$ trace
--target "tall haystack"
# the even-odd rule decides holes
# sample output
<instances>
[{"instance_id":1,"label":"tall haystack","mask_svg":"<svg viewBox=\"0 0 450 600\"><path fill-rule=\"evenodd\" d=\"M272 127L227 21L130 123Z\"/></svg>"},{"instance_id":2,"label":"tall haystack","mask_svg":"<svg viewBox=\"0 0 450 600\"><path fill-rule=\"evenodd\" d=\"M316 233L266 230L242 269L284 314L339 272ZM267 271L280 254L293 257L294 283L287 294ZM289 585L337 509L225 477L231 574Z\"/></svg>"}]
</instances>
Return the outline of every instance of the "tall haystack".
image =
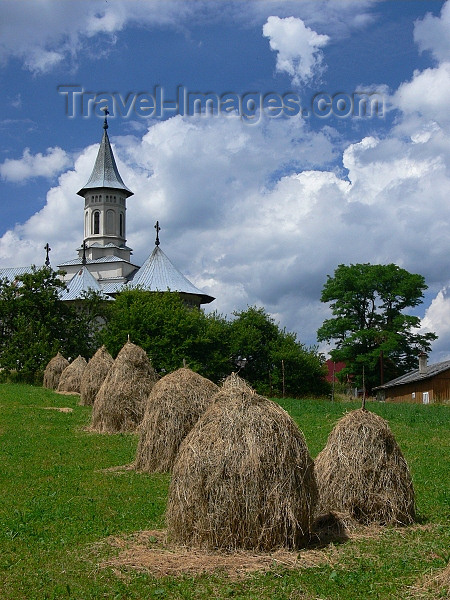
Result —
<instances>
[{"instance_id":1,"label":"tall haystack","mask_svg":"<svg viewBox=\"0 0 450 600\"><path fill-rule=\"evenodd\" d=\"M289 415L280 406L248 389L232 388L221 389L210 406L181 444L173 469L166 515L169 539L173 542L193 547L217 548L226 550L247 549L268 551L280 547L296 548L303 544L309 533L317 498L317 490L313 465L303 435Z\"/></svg>"},{"instance_id":2,"label":"tall haystack","mask_svg":"<svg viewBox=\"0 0 450 600\"><path fill-rule=\"evenodd\" d=\"M105 346L101 346L88 363L82 378L80 390L81 396L80 401L80 405L91 406L94 404L94 400L114 361L111 355L107 350Z\"/></svg>"},{"instance_id":3,"label":"tall haystack","mask_svg":"<svg viewBox=\"0 0 450 600\"><path fill-rule=\"evenodd\" d=\"M326 446L318 456L315 462L315 468L319 492L319 510L323 512L334 511L347 514L357 521L366 524L372 523L385 524L411 524L415 518L415 505L413 484L406 461L386 421L372 412L362 409L351 411L340 419L330 434Z\"/></svg>"},{"instance_id":4,"label":"tall haystack","mask_svg":"<svg viewBox=\"0 0 450 600\"><path fill-rule=\"evenodd\" d=\"M180 445L183 440L210 404L213 396L220 390L216 384L187 368L181 368L176 371L165 376L155 384L148 399L143 420L139 427L140 437L134 467L138 470L149 472L166 472L171 470Z\"/></svg>"},{"instance_id":5,"label":"tall haystack","mask_svg":"<svg viewBox=\"0 0 450 600\"><path fill-rule=\"evenodd\" d=\"M158 378L145 351L137 345L127 342L120 351L99 390L95 399L92 413L91 430L101 433L113 433L134 431L142 420L147 399L153 386Z\"/></svg>"},{"instance_id":6,"label":"tall haystack","mask_svg":"<svg viewBox=\"0 0 450 600\"><path fill-rule=\"evenodd\" d=\"M87 365L85 358L79 355L74 361L67 366L62 373L59 382L57 390L59 392L71 392L80 393L81 380L85 369Z\"/></svg>"},{"instance_id":7,"label":"tall haystack","mask_svg":"<svg viewBox=\"0 0 450 600\"><path fill-rule=\"evenodd\" d=\"M58 351L57 355L52 358L47 365L44 372L43 383L43 387L51 389L57 389L60 379L61 375L65 368L69 366L69 361L63 356Z\"/></svg>"}]
</instances>

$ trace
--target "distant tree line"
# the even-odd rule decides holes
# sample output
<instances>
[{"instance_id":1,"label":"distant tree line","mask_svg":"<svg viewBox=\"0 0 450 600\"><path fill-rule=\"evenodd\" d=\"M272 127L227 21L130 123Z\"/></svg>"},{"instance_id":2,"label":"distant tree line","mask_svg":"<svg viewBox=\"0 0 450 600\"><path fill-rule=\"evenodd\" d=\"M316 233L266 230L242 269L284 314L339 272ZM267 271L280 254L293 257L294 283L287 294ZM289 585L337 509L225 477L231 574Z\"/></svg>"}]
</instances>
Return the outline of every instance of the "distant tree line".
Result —
<instances>
[{"instance_id":1,"label":"distant tree line","mask_svg":"<svg viewBox=\"0 0 450 600\"><path fill-rule=\"evenodd\" d=\"M49 360L59 351L69 359L81 355L88 360L103 343L114 357L128 339L146 351L155 369L162 375L185 365L216 382L233 372L239 372L258 392L270 396L290 396L323 395L329 393L329 386L325 380L324 358L313 348L307 348L296 339L296 335L281 328L263 308L251 307L236 313L229 319L215 312L207 314L202 310L187 307L178 294L167 292L149 292L142 290L125 290L117 295L115 301L104 301L99 294L86 294L82 310L60 300L60 292L66 288L56 272L44 267L18 277L14 282L0 279L0 366L6 373L14 371L22 375L23 380L33 381L44 369Z\"/></svg>"}]
</instances>

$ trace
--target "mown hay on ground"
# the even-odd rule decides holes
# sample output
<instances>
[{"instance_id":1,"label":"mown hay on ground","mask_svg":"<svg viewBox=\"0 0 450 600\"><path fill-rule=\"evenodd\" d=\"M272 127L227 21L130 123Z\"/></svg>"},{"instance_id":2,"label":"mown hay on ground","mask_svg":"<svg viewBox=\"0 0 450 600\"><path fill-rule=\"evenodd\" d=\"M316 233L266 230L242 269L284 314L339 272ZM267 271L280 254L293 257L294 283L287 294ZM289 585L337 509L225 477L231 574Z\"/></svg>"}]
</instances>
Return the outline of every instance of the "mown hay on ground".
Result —
<instances>
[{"instance_id":1,"label":"mown hay on ground","mask_svg":"<svg viewBox=\"0 0 450 600\"><path fill-rule=\"evenodd\" d=\"M319 492L319 510L324 512L335 511L347 514L360 523L397 524L411 524L415 518L415 505L413 485L406 461L386 421L370 411L359 409L347 414L340 419L330 434L326 446L315 460L315 468Z\"/></svg>"},{"instance_id":2,"label":"mown hay on ground","mask_svg":"<svg viewBox=\"0 0 450 600\"><path fill-rule=\"evenodd\" d=\"M127 342L117 356L98 392L93 407L91 425L91 430L101 433L113 433L134 431L142 420L147 399L154 384L157 380L157 376L144 350L131 342Z\"/></svg>"},{"instance_id":3,"label":"mown hay on ground","mask_svg":"<svg viewBox=\"0 0 450 600\"><path fill-rule=\"evenodd\" d=\"M79 355L74 361L67 366L62 373L59 382L57 390L59 392L69 392L80 393L81 380L85 369L87 365L86 359Z\"/></svg>"},{"instance_id":4,"label":"mown hay on ground","mask_svg":"<svg viewBox=\"0 0 450 600\"><path fill-rule=\"evenodd\" d=\"M94 404L94 400L114 361L111 355L107 350L105 346L101 346L88 363L83 375L80 388L80 405L89 406Z\"/></svg>"},{"instance_id":5,"label":"mown hay on ground","mask_svg":"<svg viewBox=\"0 0 450 600\"><path fill-rule=\"evenodd\" d=\"M187 368L181 368L176 371L165 376L154 385L147 402L143 420L139 427L140 439L133 467L138 470L148 472L166 472L171 470L181 442L189 432L210 404L214 395L219 389L216 384Z\"/></svg>"},{"instance_id":6,"label":"mown hay on ground","mask_svg":"<svg viewBox=\"0 0 450 600\"><path fill-rule=\"evenodd\" d=\"M44 372L43 383L43 387L51 389L57 390L61 375L65 368L69 366L69 361L63 356L58 351L57 355L52 358L47 365Z\"/></svg>"},{"instance_id":7,"label":"mown hay on ground","mask_svg":"<svg viewBox=\"0 0 450 600\"><path fill-rule=\"evenodd\" d=\"M223 389L214 397L214 401L183 441L173 468L166 514L169 540L173 543L194 547L230 550L249 549L266 551L281 547L294 548L303 545L309 535L317 497L317 490L313 466L303 435L289 415L280 406L248 389L230 388Z\"/></svg>"}]
</instances>

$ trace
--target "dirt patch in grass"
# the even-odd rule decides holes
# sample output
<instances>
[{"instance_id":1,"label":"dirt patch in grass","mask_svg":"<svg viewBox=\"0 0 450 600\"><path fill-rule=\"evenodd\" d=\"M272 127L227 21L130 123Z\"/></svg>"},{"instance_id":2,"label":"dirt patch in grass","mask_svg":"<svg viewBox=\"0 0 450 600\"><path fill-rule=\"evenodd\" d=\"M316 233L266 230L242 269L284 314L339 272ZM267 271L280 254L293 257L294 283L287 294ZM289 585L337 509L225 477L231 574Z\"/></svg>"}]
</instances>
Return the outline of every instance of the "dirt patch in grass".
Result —
<instances>
[{"instance_id":1,"label":"dirt patch in grass","mask_svg":"<svg viewBox=\"0 0 450 600\"><path fill-rule=\"evenodd\" d=\"M47 410L55 410L59 412L66 413L72 413L73 411L73 409L69 407L41 407L42 409Z\"/></svg>"}]
</instances>

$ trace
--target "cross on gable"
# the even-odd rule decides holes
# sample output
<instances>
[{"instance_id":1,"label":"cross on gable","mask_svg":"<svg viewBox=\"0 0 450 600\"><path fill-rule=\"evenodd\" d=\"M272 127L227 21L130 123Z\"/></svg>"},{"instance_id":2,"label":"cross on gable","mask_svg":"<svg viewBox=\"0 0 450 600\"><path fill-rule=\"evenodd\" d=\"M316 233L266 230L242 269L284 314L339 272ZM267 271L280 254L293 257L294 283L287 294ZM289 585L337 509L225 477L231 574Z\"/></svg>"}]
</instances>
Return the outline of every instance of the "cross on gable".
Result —
<instances>
[{"instance_id":1,"label":"cross on gable","mask_svg":"<svg viewBox=\"0 0 450 600\"><path fill-rule=\"evenodd\" d=\"M155 245L158 246L160 245L159 234L160 229L161 229L159 225L159 221L157 221L154 227L156 230L156 238Z\"/></svg>"},{"instance_id":2,"label":"cross on gable","mask_svg":"<svg viewBox=\"0 0 450 600\"><path fill-rule=\"evenodd\" d=\"M103 111L105 116L103 128L106 129L108 128L107 118L107 114L108 116L110 114L107 106L101 108L101 111Z\"/></svg>"},{"instance_id":3,"label":"cross on gable","mask_svg":"<svg viewBox=\"0 0 450 600\"><path fill-rule=\"evenodd\" d=\"M47 242L44 248L46 251L46 255L45 264L47 267L50 266L49 251L50 253L51 249L48 243L49 242Z\"/></svg>"},{"instance_id":4,"label":"cross on gable","mask_svg":"<svg viewBox=\"0 0 450 600\"><path fill-rule=\"evenodd\" d=\"M87 261L86 256L86 242L87 241L83 240L82 249L83 247L82 264L85 265L86 265Z\"/></svg>"}]
</instances>

